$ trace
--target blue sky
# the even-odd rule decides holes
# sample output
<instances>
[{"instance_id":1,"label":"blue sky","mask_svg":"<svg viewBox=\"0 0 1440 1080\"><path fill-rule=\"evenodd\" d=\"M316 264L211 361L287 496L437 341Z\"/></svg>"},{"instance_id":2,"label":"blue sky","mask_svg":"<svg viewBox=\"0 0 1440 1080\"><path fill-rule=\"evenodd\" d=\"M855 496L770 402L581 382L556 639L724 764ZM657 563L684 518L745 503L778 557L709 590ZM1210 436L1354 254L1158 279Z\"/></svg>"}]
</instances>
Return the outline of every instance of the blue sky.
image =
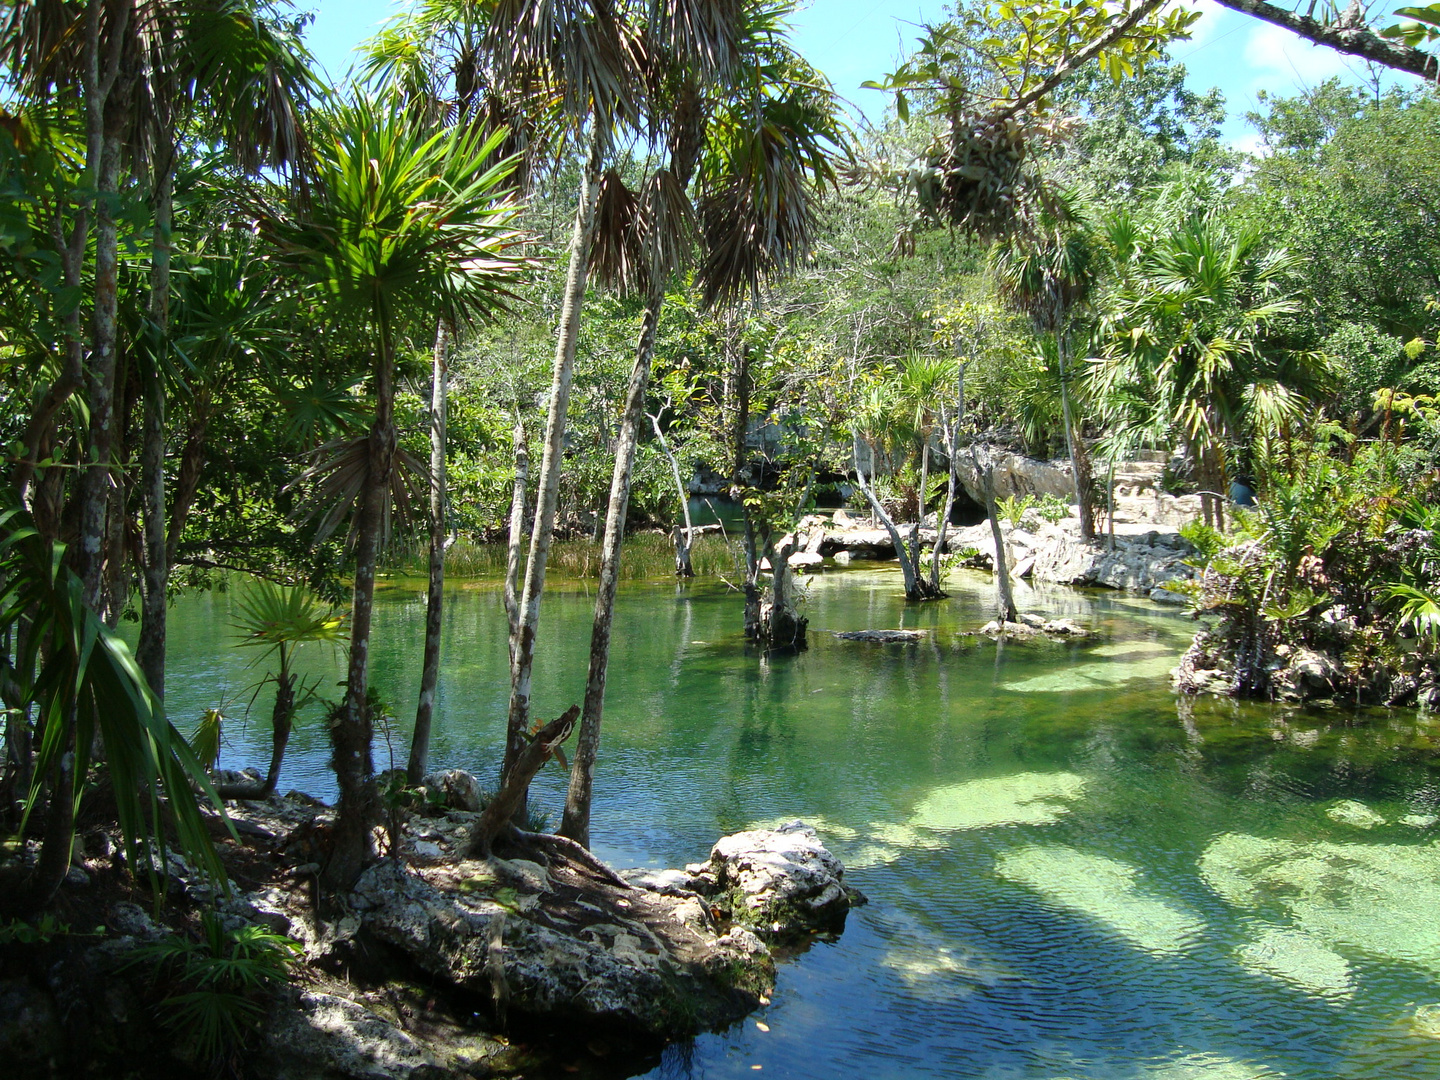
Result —
<instances>
[{"instance_id":1,"label":"blue sky","mask_svg":"<svg viewBox=\"0 0 1440 1080\"><path fill-rule=\"evenodd\" d=\"M1289 95L1334 75L1356 84L1367 84L1370 76L1365 63L1307 43L1288 32L1224 8L1210 0L1198 0L1202 14L1191 41L1178 43L1171 49L1174 58L1186 64L1190 87L1201 92L1215 85L1225 93L1230 114L1224 135L1242 148L1254 148L1254 133L1244 122L1245 111L1254 108L1258 91ZM915 38L914 23L940 18L943 0L812 0L793 18L796 45L807 58L830 77L840 94L873 117L883 110L883 95L859 87L860 82L882 76ZM404 0L302 0L298 6L316 11L316 19L307 36L312 49L333 77L338 78L349 65L352 50L390 14L404 6ZM1385 83L1419 81L1387 72Z\"/></svg>"}]
</instances>

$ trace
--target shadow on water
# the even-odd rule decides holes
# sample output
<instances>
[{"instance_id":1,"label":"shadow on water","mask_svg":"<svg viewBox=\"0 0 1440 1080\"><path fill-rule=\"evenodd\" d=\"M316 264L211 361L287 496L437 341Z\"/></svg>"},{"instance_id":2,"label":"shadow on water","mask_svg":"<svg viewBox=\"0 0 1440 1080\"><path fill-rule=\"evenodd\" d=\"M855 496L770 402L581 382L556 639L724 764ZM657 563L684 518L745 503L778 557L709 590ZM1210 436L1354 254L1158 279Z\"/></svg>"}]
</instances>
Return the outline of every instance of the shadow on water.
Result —
<instances>
[{"instance_id":1,"label":"shadow on water","mask_svg":"<svg viewBox=\"0 0 1440 1080\"><path fill-rule=\"evenodd\" d=\"M626 585L618 602L595 810L596 852L616 865L676 865L700 859L722 832L799 817L815 823L872 903L853 914L844 936L783 965L774 1001L751 1020L638 1061L584 1060L584 1075L704 1078L845 1076L1006 1080L1325 1080L1367 1077L1440 1080L1440 965L1439 724L1414 712L1311 710L1175 698L1167 674L1195 628L1188 619L1143 600L1065 589L1021 589L1021 607L1076 619L1094 632L1085 642L992 641L967 635L992 613L989 576L958 572L943 603L905 605L893 566L816 575L808 602L812 647L799 655L761 657L740 638L741 597L716 583ZM495 590L455 589L449 608L432 761L490 777L498 766L507 691L505 619ZM223 697L235 704L254 677L229 628L233 594L183 597L173 613L169 705L182 727ZM592 601L585 587L561 585L545 599L534 694L536 715L555 715L582 694ZM423 644L424 596L395 588L378 603L373 677L400 717L392 738L403 759ZM313 715L297 727L281 784L330 795L323 735ZM222 762L231 768L263 762L269 735L235 706ZM926 631L922 642L896 646L837 640L829 631L904 627ZM546 769L535 796L554 816L563 799L564 776ZM340 669L314 658L310 670L331 693Z\"/></svg>"}]
</instances>

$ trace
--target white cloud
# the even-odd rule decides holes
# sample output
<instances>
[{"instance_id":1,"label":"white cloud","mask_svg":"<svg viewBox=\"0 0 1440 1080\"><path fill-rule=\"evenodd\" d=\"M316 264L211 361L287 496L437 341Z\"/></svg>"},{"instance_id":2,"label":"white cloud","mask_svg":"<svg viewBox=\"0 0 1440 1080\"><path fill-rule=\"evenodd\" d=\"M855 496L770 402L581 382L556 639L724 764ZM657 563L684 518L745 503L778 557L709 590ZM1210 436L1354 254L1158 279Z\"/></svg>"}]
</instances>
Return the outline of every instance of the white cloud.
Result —
<instances>
[{"instance_id":1,"label":"white cloud","mask_svg":"<svg viewBox=\"0 0 1440 1080\"><path fill-rule=\"evenodd\" d=\"M1253 91L1262 89L1283 93L1296 89L1314 87L1328 78L1352 76L1364 70L1357 64L1352 65L1345 56L1331 49L1311 44L1280 27L1257 23L1244 45L1244 57L1249 66Z\"/></svg>"},{"instance_id":2,"label":"white cloud","mask_svg":"<svg viewBox=\"0 0 1440 1080\"><path fill-rule=\"evenodd\" d=\"M1174 45L1172 52L1179 58L1183 59L1183 55L1203 47L1215 39L1217 34L1230 28L1226 24L1237 15L1212 0L1174 0L1170 6L1170 10L1185 9L1199 10L1202 16L1192 25L1189 40Z\"/></svg>"},{"instance_id":3,"label":"white cloud","mask_svg":"<svg viewBox=\"0 0 1440 1080\"><path fill-rule=\"evenodd\" d=\"M1230 140L1230 146L1236 151L1261 157L1268 156L1269 150L1259 133L1252 132Z\"/></svg>"}]
</instances>

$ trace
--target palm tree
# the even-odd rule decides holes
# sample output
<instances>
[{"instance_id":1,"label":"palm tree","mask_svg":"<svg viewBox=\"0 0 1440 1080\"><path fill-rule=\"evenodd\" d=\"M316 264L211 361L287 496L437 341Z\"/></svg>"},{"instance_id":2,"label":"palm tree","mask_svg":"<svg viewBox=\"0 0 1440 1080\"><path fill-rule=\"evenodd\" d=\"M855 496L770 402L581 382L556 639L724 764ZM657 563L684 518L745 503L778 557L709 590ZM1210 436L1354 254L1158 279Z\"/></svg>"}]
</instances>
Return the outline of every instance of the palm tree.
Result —
<instances>
[{"instance_id":1,"label":"palm tree","mask_svg":"<svg viewBox=\"0 0 1440 1080\"><path fill-rule=\"evenodd\" d=\"M1075 227L1076 216L1064 199L1057 199L1053 206L1038 214L1034 229L999 242L991 249L990 266L1003 299L1030 318L1036 330L1053 338L1057 355L1065 444L1071 466L1073 487L1082 539L1092 540L1094 529L1089 462L1072 414L1072 400L1066 369L1073 356L1071 347L1074 315L1088 300L1096 270L1090 239L1083 230Z\"/></svg>"},{"instance_id":2,"label":"palm tree","mask_svg":"<svg viewBox=\"0 0 1440 1080\"><path fill-rule=\"evenodd\" d=\"M150 318L162 331L168 315L171 206L178 140L203 98L210 121L205 137L224 143L250 168L293 160L298 149L297 102L310 82L302 50L246 0L60 0L10 5L0 21L0 56L20 94L34 103L80 99L84 133L84 178L73 190L71 211L55 247L67 287L78 292L87 277L93 281L88 358L80 308L70 305L64 362L31 418L25 437L32 463L69 397L83 389L89 426L76 500L79 540L69 555L85 583L86 601L101 610L108 537L123 536L123 522L106 520L115 486L111 472L119 420L116 409L116 362L120 341L120 187L127 168L149 188L153 225ZM147 398L145 472L147 573L146 620L141 654L157 688L163 686L164 538L163 515L163 404L153 364ZM17 476L22 502L30 498L33 466ZM120 552L108 553L114 571Z\"/></svg>"},{"instance_id":3,"label":"palm tree","mask_svg":"<svg viewBox=\"0 0 1440 1080\"><path fill-rule=\"evenodd\" d=\"M264 676L256 688L256 695L266 682L274 681L276 690L271 717L272 755L264 780L259 784L217 789L223 798L264 799L274 793L296 713L313 697L313 685L297 699L298 675L293 667L299 649L308 643L340 644L343 640L343 619L331 607L302 586L280 586L260 578L252 584L239 601L240 617L234 628L241 633L240 646L262 649L255 662L260 663L274 656L278 669Z\"/></svg>"},{"instance_id":4,"label":"palm tree","mask_svg":"<svg viewBox=\"0 0 1440 1080\"><path fill-rule=\"evenodd\" d=\"M1286 251L1267 249L1259 232L1236 230L1217 217L1203 215L1131 249L1130 265L1101 325L1102 354L1092 373L1097 395L1112 425L1112 439L1129 440L1175 436L1184 442L1197 468L1206 523L1222 529L1227 484L1226 450L1258 435L1278 430L1295 417L1328 377L1325 362L1319 354L1288 350L1276 343L1276 322L1297 309L1297 301L1286 285L1297 260Z\"/></svg>"},{"instance_id":5,"label":"palm tree","mask_svg":"<svg viewBox=\"0 0 1440 1080\"><path fill-rule=\"evenodd\" d=\"M504 196L514 159L494 160L504 132L484 138L472 129L455 128L427 135L399 99L361 97L352 104L337 104L327 116L311 167L308 200L294 208L266 207L260 215L260 228L290 271L321 286L332 300L335 316L356 322L371 357L375 412L368 437L335 459L354 481L334 479L332 490L349 490L356 505L352 528L356 564L346 693L340 717L331 730L340 799L327 881L346 887L368 859L370 830L376 812L368 703L368 656L377 557L388 528L397 457L393 414L395 358L399 335L407 323L434 326L437 318L463 324L501 308L526 265L506 251L518 239L511 226L515 209Z\"/></svg>"},{"instance_id":6,"label":"palm tree","mask_svg":"<svg viewBox=\"0 0 1440 1080\"><path fill-rule=\"evenodd\" d=\"M698 185L702 201L718 180L727 187L725 197L734 201L736 179L774 181L776 169L799 172L802 179L821 184L831 174L824 143L834 131L834 119L823 110L768 113L765 103L771 99L788 100L795 87L786 81L805 75L801 93L813 92L816 85L785 44L776 8L759 4L742 7L734 45L738 59L735 70L754 73L723 85L689 63L672 63L652 87L650 101L655 129L665 134L669 165L648 175L637 194L630 191L616 173L608 173L602 184L594 260L598 278L617 288L644 291L646 304L622 418L605 525L600 576L593 622L589 671L561 834L588 846L594 763L598 752L613 613L633 466L667 281L688 262L694 250L696 212L687 189L704 161ZM787 160L771 158L768 170L758 170L752 161L731 161L727 155L737 149L749 155L754 145L735 136L737 123L774 124ZM763 231L775 231L776 223L762 219ZM807 168L819 163L820 173L807 176ZM784 574L772 555L772 574ZM828 120L805 127L795 121ZM794 256L781 252L780 263Z\"/></svg>"},{"instance_id":7,"label":"palm tree","mask_svg":"<svg viewBox=\"0 0 1440 1080\"><path fill-rule=\"evenodd\" d=\"M774 42L753 67L746 64L743 91L735 95L735 107L716 118L699 173L702 190L698 205L703 255L698 276L705 308L719 308L733 381L732 440L732 483L744 509L745 585L745 626L747 635L769 648L803 648L805 621L798 617L788 585L788 551L775 550L784 528L764 507L775 503L746 483L752 353L742 333L742 308L746 303L760 304L766 284L788 273L810 251L816 228L816 206L821 192L835 181L834 151L847 145L829 82L781 42ZM765 606L759 583L762 555L772 566L771 603ZM802 504L812 486L808 479L803 488Z\"/></svg>"},{"instance_id":8,"label":"palm tree","mask_svg":"<svg viewBox=\"0 0 1440 1080\"><path fill-rule=\"evenodd\" d=\"M572 4L553 4L545 0L507 0L493 10L485 44L502 85L539 85L554 99L574 141L586 147L578 200L568 250L568 266L559 321L532 528L522 590L518 598L505 752L501 772L502 786L527 744L532 673L547 561L554 530L574 362L603 170L617 128L635 121L645 85L636 27L625 20L623 12L601 0L580 0Z\"/></svg>"}]
</instances>

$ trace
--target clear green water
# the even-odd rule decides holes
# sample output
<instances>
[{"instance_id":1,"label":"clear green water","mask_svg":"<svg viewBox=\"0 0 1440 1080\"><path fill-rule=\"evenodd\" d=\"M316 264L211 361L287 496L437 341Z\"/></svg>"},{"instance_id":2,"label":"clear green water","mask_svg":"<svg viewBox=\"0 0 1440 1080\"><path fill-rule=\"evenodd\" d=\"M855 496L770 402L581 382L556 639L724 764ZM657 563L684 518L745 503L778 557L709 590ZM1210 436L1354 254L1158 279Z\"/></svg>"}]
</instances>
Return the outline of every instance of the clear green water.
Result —
<instances>
[{"instance_id":1,"label":"clear green water","mask_svg":"<svg viewBox=\"0 0 1440 1080\"><path fill-rule=\"evenodd\" d=\"M762 659L738 638L740 598L720 585L628 587L619 600L595 813L596 852L616 865L672 866L701 859L721 833L797 817L815 823L872 903L853 914L843 937L784 964L772 1005L734 1029L668 1049L655 1077L765 1076L1024 1080L1440 1078L1440 1008L1427 1038L1425 1005L1440 1003L1440 846L1436 828L1402 816L1435 814L1440 800L1440 726L1412 712L1301 712L1213 701L1176 701L1166 675L1194 626L1148 602L1060 589L1024 595L1022 607L1069 615L1098 631L1087 643L994 643L957 634L989 618L989 577L957 576L951 601L906 607L895 570L862 569L815 578L809 609L814 645L800 657ZM449 603L433 762L494 776L507 691L504 620L497 591L458 588ZM266 698L248 726L239 721L253 674L229 627L231 595L185 597L171 616L170 708L182 727L223 696L234 714L222 765L264 765ZM592 597L562 584L545 599L535 698L538 715L555 715L581 695ZM420 666L424 596L394 587L378 606L373 678L403 717L394 734L395 760L403 765ZM281 785L329 794L323 735L313 718L297 728ZM924 645L884 646L837 640L825 631L900 626L932 629ZM1368 829L1332 819L1326 811L1353 798L1386 821ZM537 801L558 816L564 777L548 769L537 785ZM319 663L330 692L340 667Z\"/></svg>"}]
</instances>

